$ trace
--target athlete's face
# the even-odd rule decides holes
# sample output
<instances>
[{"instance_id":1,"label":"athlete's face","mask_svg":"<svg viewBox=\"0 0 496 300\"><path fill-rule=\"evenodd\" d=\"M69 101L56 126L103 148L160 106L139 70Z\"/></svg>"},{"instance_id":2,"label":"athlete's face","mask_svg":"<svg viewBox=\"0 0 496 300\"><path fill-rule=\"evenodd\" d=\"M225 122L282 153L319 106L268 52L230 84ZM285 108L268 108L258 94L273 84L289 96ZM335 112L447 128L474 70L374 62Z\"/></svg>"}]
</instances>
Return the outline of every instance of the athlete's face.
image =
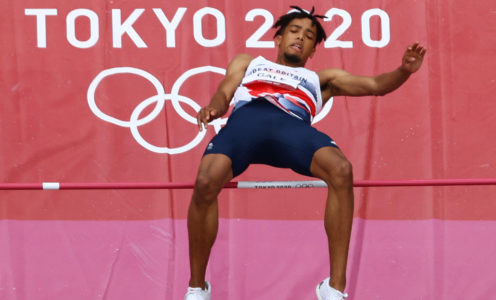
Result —
<instances>
[{"instance_id":1,"label":"athlete's face","mask_svg":"<svg viewBox=\"0 0 496 300\"><path fill-rule=\"evenodd\" d=\"M312 21L306 17L301 19L293 19L287 26L282 34L277 36L275 41L279 49L278 58L278 63L288 64L295 66L304 66L308 58L312 57L315 51L316 31L316 26L312 25Z\"/></svg>"}]
</instances>

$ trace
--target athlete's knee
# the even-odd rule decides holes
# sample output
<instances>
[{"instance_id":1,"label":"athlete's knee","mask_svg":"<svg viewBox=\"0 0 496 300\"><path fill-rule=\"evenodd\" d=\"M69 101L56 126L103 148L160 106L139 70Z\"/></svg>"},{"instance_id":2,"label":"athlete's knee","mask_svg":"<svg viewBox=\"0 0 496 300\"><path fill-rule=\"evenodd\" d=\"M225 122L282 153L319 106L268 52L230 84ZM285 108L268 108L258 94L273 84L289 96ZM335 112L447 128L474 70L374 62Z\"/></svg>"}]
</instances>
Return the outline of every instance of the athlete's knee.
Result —
<instances>
[{"instance_id":1,"label":"athlete's knee","mask_svg":"<svg viewBox=\"0 0 496 300\"><path fill-rule=\"evenodd\" d=\"M331 165L328 166L327 171L327 177L325 180L328 184L332 184L335 187L348 187L353 184L353 168L351 162L344 158L336 161Z\"/></svg>"},{"instance_id":2,"label":"athlete's knee","mask_svg":"<svg viewBox=\"0 0 496 300\"><path fill-rule=\"evenodd\" d=\"M336 168L336 173L342 178L347 179L351 179L353 175L353 168L351 162L346 159L342 159L338 164Z\"/></svg>"},{"instance_id":3,"label":"athlete's knee","mask_svg":"<svg viewBox=\"0 0 496 300\"><path fill-rule=\"evenodd\" d=\"M219 185L219 181L215 179L207 174L199 174L196 179L194 189L193 196L193 200L197 203L209 203L214 201L219 193L222 187Z\"/></svg>"}]
</instances>

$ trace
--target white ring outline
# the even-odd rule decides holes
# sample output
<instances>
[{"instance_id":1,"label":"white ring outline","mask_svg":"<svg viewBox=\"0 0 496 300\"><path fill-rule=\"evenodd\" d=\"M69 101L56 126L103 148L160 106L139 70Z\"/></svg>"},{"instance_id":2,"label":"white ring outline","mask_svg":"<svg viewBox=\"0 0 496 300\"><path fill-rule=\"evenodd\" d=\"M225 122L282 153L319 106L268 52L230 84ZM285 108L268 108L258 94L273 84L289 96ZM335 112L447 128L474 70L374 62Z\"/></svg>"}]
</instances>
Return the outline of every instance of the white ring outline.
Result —
<instances>
[{"instance_id":1,"label":"white ring outline","mask_svg":"<svg viewBox=\"0 0 496 300\"><path fill-rule=\"evenodd\" d=\"M192 123L197 124L197 118L192 116L188 114L184 111L179 103L176 98L179 96L179 91L184 82L192 76L207 72L211 72L216 73L222 75L226 75L226 70L218 67L208 66L202 66L204 67L199 67L191 69L183 73L175 82L172 87L171 92L172 97L171 101L174 108L183 119L187 120Z\"/></svg>"},{"instance_id":2,"label":"white ring outline","mask_svg":"<svg viewBox=\"0 0 496 300\"><path fill-rule=\"evenodd\" d=\"M133 136L138 143L147 149L153 152L163 154L176 154L185 152L192 149L198 145L203 139L206 133L206 130L199 131L196 137L190 142L185 145L176 148L160 147L151 144L144 140L139 132L138 127L138 119L141 112L152 103L161 101L165 103L165 100L172 100L172 94L159 94L146 99L137 106L133 111L130 118L130 129ZM195 111L199 111L202 108L196 102L189 98L182 96L176 95L178 102L184 102L192 107Z\"/></svg>"},{"instance_id":3,"label":"white ring outline","mask_svg":"<svg viewBox=\"0 0 496 300\"><path fill-rule=\"evenodd\" d=\"M157 95L165 94L164 88L158 79L151 74L141 69L130 67L115 67L117 68L112 68L101 71L93 80L90 85L87 92L87 100L90 108L96 116L107 122L123 127L130 127L130 121L125 121L115 118L104 113L100 110L96 104L95 97L95 91L101 81L106 77L110 75L130 73L141 76L151 82L157 91ZM160 101L157 101L157 105L149 115L137 122L139 126L143 125L151 121L160 113L164 106L165 102L164 100Z\"/></svg>"},{"instance_id":4,"label":"white ring outline","mask_svg":"<svg viewBox=\"0 0 496 300\"><path fill-rule=\"evenodd\" d=\"M333 103L333 97L331 97L325 104L323 108L320 111L314 118L312 122L312 124L315 124L322 120L324 117L328 115L328 114L331 110Z\"/></svg>"}]
</instances>

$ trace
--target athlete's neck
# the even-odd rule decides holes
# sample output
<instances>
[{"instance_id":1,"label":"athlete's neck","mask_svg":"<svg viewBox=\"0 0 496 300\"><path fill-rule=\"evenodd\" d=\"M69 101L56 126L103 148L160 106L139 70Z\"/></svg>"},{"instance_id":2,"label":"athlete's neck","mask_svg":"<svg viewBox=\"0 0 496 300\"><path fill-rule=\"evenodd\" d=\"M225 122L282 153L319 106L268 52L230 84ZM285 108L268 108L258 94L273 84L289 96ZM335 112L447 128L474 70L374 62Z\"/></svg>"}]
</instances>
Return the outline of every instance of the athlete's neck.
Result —
<instances>
[{"instance_id":1,"label":"athlete's neck","mask_svg":"<svg viewBox=\"0 0 496 300\"><path fill-rule=\"evenodd\" d=\"M285 57L287 56L283 54L279 54L276 60L276 63L287 66L295 68L302 67L304 67L306 61L300 61L299 58L295 57L296 58L290 57Z\"/></svg>"}]
</instances>

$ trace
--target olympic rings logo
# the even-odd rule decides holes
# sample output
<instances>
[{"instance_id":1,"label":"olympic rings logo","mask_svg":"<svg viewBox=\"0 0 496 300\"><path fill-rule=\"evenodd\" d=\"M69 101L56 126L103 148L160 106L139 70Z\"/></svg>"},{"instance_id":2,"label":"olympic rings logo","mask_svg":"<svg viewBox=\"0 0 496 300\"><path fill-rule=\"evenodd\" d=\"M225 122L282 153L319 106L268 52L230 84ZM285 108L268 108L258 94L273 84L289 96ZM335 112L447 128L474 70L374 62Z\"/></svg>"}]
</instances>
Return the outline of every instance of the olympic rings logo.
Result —
<instances>
[{"instance_id":1,"label":"olympic rings logo","mask_svg":"<svg viewBox=\"0 0 496 300\"><path fill-rule=\"evenodd\" d=\"M96 116L104 121L123 127L129 128L134 139L143 147L152 152L163 154L177 154L186 152L197 146L203 139L206 133L206 130L199 131L195 138L185 145L178 147L162 147L156 146L150 143L143 138L138 129L139 127L148 123L155 119L160 113L164 107L166 100L170 100L175 111L186 121L197 126L197 118L185 112L180 103L188 105L197 112L201 109L200 105L192 99L179 94L181 87L188 78L199 74L209 72L225 75L225 69L211 66L204 66L191 69L183 73L175 82L172 87L170 94L165 93L164 87L156 77L142 69L130 67L119 67L107 69L100 72L93 80L90 84L87 93L87 98L88 104L91 110ZM96 90L103 79L116 74L132 74L140 76L146 79L153 85L156 91L156 95L143 100L132 112L129 120L122 120L111 116L103 112L96 104L95 95ZM333 99L330 99L323 108L321 112L314 118L313 124L317 123L325 117L331 110ZM219 118L208 124L213 126L216 133L226 124L228 118ZM149 105L155 105L152 111L147 115L141 118L140 115Z\"/></svg>"}]
</instances>

